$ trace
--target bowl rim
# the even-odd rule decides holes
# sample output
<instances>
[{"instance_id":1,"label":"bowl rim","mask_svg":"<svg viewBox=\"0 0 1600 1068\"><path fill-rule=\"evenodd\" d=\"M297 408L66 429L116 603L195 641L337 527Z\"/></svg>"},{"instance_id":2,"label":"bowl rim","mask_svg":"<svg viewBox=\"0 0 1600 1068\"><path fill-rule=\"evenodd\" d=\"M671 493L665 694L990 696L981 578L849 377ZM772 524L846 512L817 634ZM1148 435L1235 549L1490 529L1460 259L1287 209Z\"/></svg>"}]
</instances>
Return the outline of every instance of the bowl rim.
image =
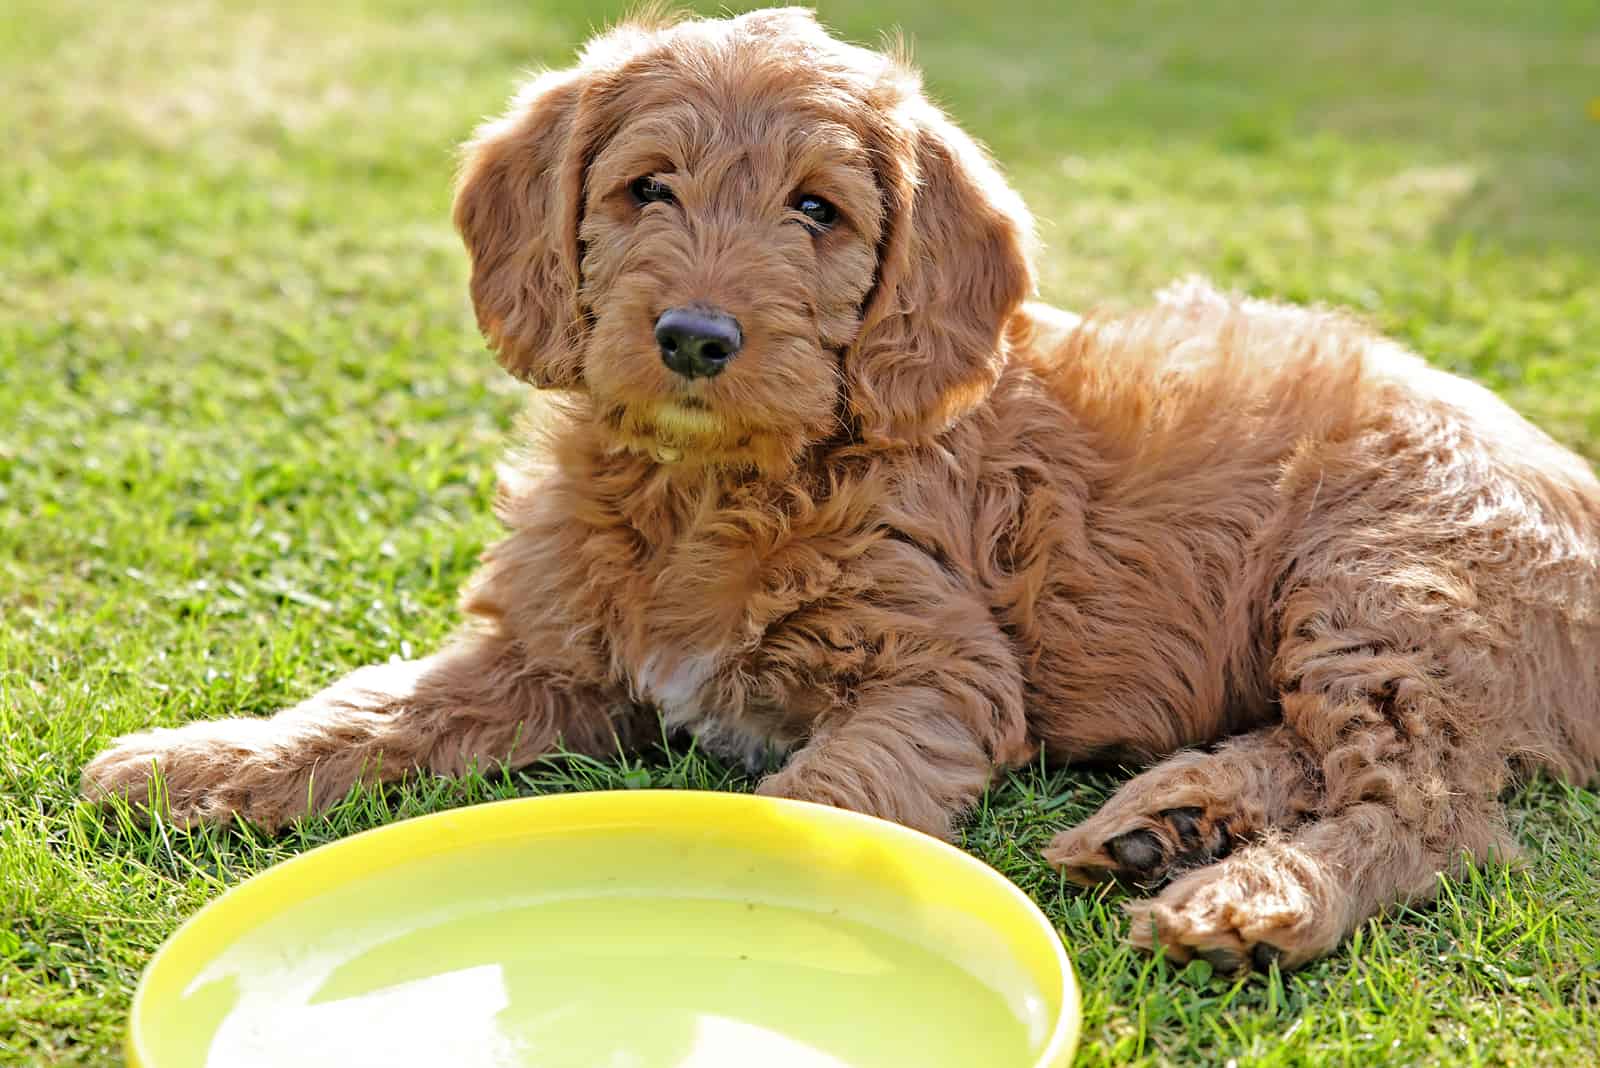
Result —
<instances>
[{"instance_id":1,"label":"bowl rim","mask_svg":"<svg viewBox=\"0 0 1600 1068\"><path fill-rule=\"evenodd\" d=\"M129 1068L159 1068L149 1050L143 1024L154 979L176 954L175 947L244 897L268 893L276 886L324 863L331 851L372 851L379 840L392 837L398 845L427 838L427 828L484 829L506 824L509 809L533 806L587 808L622 804L650 814L654 821L719 808L734 815L763 808L792 811L812 823L843 825L891 849L918 848L938 853L999 893L1027 924L1031 935L1043 939L1061 982L1060 1008L1046 1042L1029 1068L1062 1068L1071 1063L1081 1027L1081 993L1060 932L1028 894L990 865L953 844L897 823L842 808L804 801L738 792L686 789L648 788L543 794L467 805L388 822L317 846L272 865L228 887L179 924L146 963L131 999L123 1045ZM448 834L432 835L435 848L423 850L392 849L396 864L467 845L520 836L515 830L508 833L481 835L465 843Z\"/></svg>"}]
</instances>

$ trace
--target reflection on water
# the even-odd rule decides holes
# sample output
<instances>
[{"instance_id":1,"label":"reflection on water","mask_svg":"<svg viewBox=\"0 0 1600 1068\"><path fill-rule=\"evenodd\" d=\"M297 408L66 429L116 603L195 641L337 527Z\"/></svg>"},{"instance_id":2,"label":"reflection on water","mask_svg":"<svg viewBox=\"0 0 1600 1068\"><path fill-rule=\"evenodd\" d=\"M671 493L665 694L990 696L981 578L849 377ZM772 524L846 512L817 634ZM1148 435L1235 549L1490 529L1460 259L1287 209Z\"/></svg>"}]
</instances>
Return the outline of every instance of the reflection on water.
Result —
<instances>
[{"instance_id":1,"label":"reflection on water","mask_svg":"<svg viewBox=\"0 0 1600 1068\"><path fill-rule=\"evenodd\" d=\"M615 876L598 895L550 886L551 878L530 879L525 859L485 852L475 865L422 861L376 885L351 885L302 903L245 934L193 979L174 1011L184 1028L153 1028L160 1068L199 1068L468 1066L472 1068L744 1068L1028 1065L1039 1041L1041 999L1013 982L1006 997L930 948L838 912L736 897L679 897Z\"/></svg>"},{"instance_id":2,"label":"reflection on water","mask_svg":"<svg viewBox=\"0 0 1600 1068\"><path fill-rule=\"evenodd\" d=\"M851 1068L850 1064L789 1037L736 1020L708 1015L698 1018L693 1047L678 1068L713 1068L752 1063L803 1066L807 1068Z\"/></svg>"},{"instance_id":3,"label":"reflection on water","mask_svg":"<svg viewBox=\"0 0 1600 1068\"><path fill-rule=\"evenodd\" d=\"M245 998L220 1022L204 1062L208 1067L259 1068L289 1064L306 1066L457 1065L486 1068L527 1063L500 1029L496 1016L510 1004L499 965L486 965L375 988L362 994L329 1002L297 1005L282 1003L266 991Z\"/></svg>"}]
</instances>

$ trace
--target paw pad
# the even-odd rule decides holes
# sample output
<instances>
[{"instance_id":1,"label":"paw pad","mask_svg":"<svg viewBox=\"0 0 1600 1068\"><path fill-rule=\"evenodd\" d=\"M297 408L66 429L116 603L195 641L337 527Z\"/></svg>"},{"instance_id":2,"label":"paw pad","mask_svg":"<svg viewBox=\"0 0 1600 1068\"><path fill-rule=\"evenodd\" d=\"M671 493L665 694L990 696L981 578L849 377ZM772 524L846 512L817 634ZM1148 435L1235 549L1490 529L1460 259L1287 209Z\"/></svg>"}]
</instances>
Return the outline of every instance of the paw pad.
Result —
<instances>
[{"instance_id":1,"label":"paw pad","mask_svg":"<svg viewBox=\"0 0 1600 1068\"><path fill-rule=\"evenodd\" d=\"M1155 872L1164 861L1166 852L1160 839L1153 831L1139 829L1114 837L1106 843L1106 849L1123 871L1137 877L1147 876Z\"/></svg>"},{"instance_id":2,"label":"paw pad","mask_svg":"<svg viewBox=\"0 0 1600 1068\"><path fill-rule=\"evenodd\" d=\"M1232 849L1232 837L1224 820L1208 818L1200 807L1184 807L1165 810L1157 814L1155 828L1138 828L1112 837L1105 842L1104 849L1115 866L1113 874L1144 886L1157 884L1179 871L1205 865L1228 856Z\"/></svg>"}]
</instances>

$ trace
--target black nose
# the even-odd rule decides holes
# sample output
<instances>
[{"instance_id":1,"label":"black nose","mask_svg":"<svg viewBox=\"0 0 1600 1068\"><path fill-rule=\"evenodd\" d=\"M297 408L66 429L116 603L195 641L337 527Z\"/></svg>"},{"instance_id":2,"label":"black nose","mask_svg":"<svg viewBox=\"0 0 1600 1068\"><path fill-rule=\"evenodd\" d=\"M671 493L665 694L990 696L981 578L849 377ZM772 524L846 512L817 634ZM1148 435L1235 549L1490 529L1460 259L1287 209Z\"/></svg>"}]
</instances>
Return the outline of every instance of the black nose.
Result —
<instances>
[{"instance_id":1,"label":"black nose","mask_svg":"<svg viewBox=\"0 0 1600 1068\"><path fill-rule=\"evenodd\" d=\"M741 347L742 337L739 323L732 317L717 310L692 307L677 307L663 312L656 322L654 332L664 363L673 371L688 378L711 377L720 373Z\"/></svg>"}]
</instances>

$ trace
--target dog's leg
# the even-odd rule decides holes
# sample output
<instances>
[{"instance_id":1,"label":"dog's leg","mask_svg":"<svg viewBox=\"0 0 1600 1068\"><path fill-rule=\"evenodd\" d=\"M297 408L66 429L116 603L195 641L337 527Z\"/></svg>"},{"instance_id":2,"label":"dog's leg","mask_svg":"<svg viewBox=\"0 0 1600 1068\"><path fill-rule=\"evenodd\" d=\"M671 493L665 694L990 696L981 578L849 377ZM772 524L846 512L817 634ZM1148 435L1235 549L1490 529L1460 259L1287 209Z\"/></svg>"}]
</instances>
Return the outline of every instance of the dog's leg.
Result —
<instances>
[{"instance_id":1,"label":"dog's leg","mask_svg":"<svg viewBox=\"0 0 1600 1068\"><path fill-rule=\"evenodd\" d=\"M1458 871L1466 857L1480 858L1507 850L1497 804L1476 798L1453 806L1447 835L1431 837L1387 804L1362 803L1307 825L1290 836L1274 837L1173 881L1157 898L1130 903L1131 941L1147 949L1161 948L1178 962L1201 956L1225 973L1252 967L1265 971L1275 962L1286 971L1328 953L1362 922L1389 904L1428 901L1436 894L1440 874Z\"/></svg>"},{"instance_id":2,"label":"dog's leg","mask_svg":"<svg viewBox=\"0 0 1600 1068\"><path fill-rule=\"evenodd\" d=\"M502 637L471 636L427 659L364 667L299 705L270 718L205 721L126 736L87 765L82 790L92 799L120 795L141 808L158 803L176 824L223 823L239 815L266 829L275 829L297 817L326 808L357 783L393 781L419 769L445 774L458 773L471 765L516 767L530 762L559 743L578 752L614 752L630 708L617 696L544 670L515 643Z\"/></svg>"},{"instance_id":3,"label":"dog's leg","mask_svg":"<svg viewBox=\"0 0 1600 1068\"><path fill-rule=\"evenodd\" d=\"M1515 854L1497 797L1509 774L1503 752L1507 715L1485 702L1503 669L1469 605L1446 606L1430 615L1407 610L1403 592L1374 586L1359 596L1308 591L1289 600L1284 640L1275 667L1285 725L1314 753L1323 786L1316 816L1289 834L1276 835L1176 880L1154 900L1131 905L1136 943L1162 947L1181 960L1199 954L1225 970L1277 962L1291 968L1327 952L1364 920L1389 904L1427 900L1436 893L1439 875L1458 870L1465 860Z\"/></svg>"},{"instance_id":4,"label":"dog's leg","mask_svg":"<svg viewBox=\"0 0 1600 1068\"><path fill-rule=\"evenodd\" d=\"M855 628L861 642L880 651L853 689L854 701L820 719L806 744L758 788L761 793L824 803L893 820L943 838L952 836L954 820L979 798L997 769L1026 761L1035 750L1027 734L1021 670L1007 641L980 602L951 587L939 566L923 557L902 557L900 574L907 578L902 603L891 602L892 591L871 607L846 606L835 629Z\"/></svg>"},{"instance_id":5,"label":"dog's leg","mask_svg":"<svg viewBox=\"0 0 1600 1068\"><path fill-rule=\"evenodd\" d=\"M1149 888L1158 885L1174 874L1217 861L1272 828L1292 827L1314 811L1320 796L1319 773L1303 742L1286 726L1274 726L1235 737L1211 752L1187 751L1175 755L1128 781L1089 820L1056 836L1045 852L1046 859L1074 880L1088 886L1114 876Z\"/></svg>"},{"instance_id":6,"label":"dog's leg","mask_svg":"<svg viewBox=\"0 0 1600 1068\"><path fill-rule=\"evenodd\" d=\"M973 804L992 778L996 764L977 735L959 718L934 711L942 695L929 690L903 692L898 700L885 698L858 708L839 727L818 734L781 769L762 782L757 792L836 806L892 820L940 837L951 838L954 818Z\"/></svg>"}]
</instances>

